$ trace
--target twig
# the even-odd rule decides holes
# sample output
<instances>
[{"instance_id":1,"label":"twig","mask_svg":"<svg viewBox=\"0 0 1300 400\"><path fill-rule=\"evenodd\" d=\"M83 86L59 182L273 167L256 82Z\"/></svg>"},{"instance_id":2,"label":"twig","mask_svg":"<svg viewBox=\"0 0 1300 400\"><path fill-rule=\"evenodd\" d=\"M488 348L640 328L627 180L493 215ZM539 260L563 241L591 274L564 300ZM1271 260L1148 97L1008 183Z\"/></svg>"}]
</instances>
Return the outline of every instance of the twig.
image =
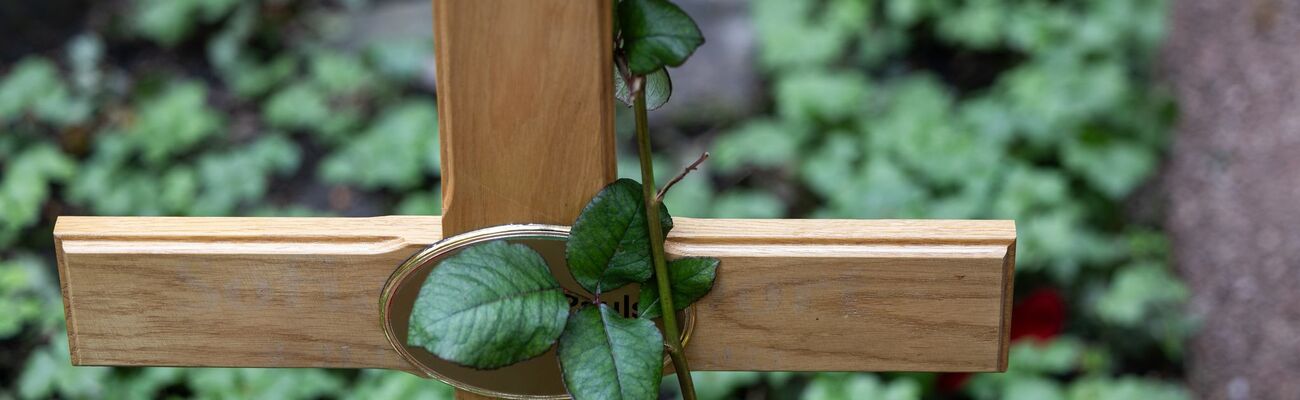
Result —
<instances>
[{"instance_id":1,"label":"twig","mask_svg":"<svg viewBox=\"0 0 1300 400\"><path fill-rule=\"evenodd\" d=\"M672 302L672 293L664 250L664 237L659 215L660 202L652 196L654 192L654 176L648 128L645 94L636 87L634 93L634 103L636 134L638 141L638 152L641 169L643 194L645 203L647 232L651 243L651 257L660 296L664 340L677 375L684 400L695 400L696 396L690 369L680 339L676 316L676 311Z\"/></svg>"},{"instance_id":2,"label":"twig","mask_svg":"<svg viewBox=\"0 0 1300 400\"><path fill-rule=\"evenodd\" d=\"M704 152L698 159L684 169L675 177L665 184L666 185L659 190L655 197L656 201L662 201L664 197L670 188L681 180L692 171L697 170L700 164L709 158L710 154L709 152Z\"/></svg>"}]
</instances>

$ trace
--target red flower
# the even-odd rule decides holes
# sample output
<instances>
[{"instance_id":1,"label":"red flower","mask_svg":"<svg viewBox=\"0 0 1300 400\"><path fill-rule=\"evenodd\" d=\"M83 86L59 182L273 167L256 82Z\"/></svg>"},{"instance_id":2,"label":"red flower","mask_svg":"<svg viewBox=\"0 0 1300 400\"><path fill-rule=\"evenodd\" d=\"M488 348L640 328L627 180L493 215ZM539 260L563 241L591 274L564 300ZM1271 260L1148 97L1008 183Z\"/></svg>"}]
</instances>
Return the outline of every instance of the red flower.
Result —
<instances>
[{"instance_id":1,"label":"red flower","mask_svg":"<svg viewBox=\"0 0 1300 400\"><path fill-rule=\"evenodd\" d=\"M969 381L972 376L971 373L964 372L960 373L939 373L936 380L936 387L940 393L948 394L957 392Z\"/></svg>"},{"instance_id":2,"label":"red flower","mask_svg":"<svg viewBox=\"0 0 1300 400\"><path fill-rule=\"evenodd\" d=\"M1042 341L1049 340L1059 335L1063 330L1066 317L1066 304L1057 290L1050 288L1037 289L1013 306L1010 339L1014 341L1023 338L1032 338Z\"/></svg>"}]
</instances>

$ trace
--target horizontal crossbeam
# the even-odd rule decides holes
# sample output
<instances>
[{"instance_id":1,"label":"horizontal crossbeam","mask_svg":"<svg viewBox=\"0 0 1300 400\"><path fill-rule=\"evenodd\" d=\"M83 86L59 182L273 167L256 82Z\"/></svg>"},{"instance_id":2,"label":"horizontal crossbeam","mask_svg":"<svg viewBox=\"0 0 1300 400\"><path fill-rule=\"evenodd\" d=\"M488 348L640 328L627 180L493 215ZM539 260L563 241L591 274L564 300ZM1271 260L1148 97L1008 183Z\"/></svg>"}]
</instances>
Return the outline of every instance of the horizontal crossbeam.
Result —
<instances>
[{"instance_id":1,"label":"horizontal crossbeam","mask_svg":"<svg viewBox=\"0 0 1300 400\"><path fill-rule=\"evenodd\" d=\"M390 216L367 218L244 218L60 217L55 232L72 360L75 365L379 368L415 371L386 342L379 315L379 295L392 271L410 255L441 238L441 217ZM705 370L1004 371L1015 242L1013 221L869 220L740 220L677 218L667 246L670 256L713 256L722 260L715 289L697 304L697 322L687 350L694 369Z\"/></svg>"}]
</instances>

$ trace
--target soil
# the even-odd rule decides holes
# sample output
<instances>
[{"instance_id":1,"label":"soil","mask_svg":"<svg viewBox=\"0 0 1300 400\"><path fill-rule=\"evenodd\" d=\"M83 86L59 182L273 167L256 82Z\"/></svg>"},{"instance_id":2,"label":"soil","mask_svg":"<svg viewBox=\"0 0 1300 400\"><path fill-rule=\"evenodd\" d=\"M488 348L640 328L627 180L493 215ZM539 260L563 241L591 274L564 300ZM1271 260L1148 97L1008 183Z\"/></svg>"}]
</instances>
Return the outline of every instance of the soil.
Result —
<instances>
[{"instance_id":1,"label":"soil","mask_svg":"<svg viewBox=\"0 0 1300 400\"><path fill-rule=\"evenodd\" d=\"M1194 292L1190 311L1202 320L1201 329L1189 345L1189 380L1199 399L1300 399L1300 0L1179 0L1172 3L1169 36L1161 63L1176 96L1181 113L1165 179L1169 205L1165 220L1173 241L1175 264Z\"/></svg>"}]
</instances>

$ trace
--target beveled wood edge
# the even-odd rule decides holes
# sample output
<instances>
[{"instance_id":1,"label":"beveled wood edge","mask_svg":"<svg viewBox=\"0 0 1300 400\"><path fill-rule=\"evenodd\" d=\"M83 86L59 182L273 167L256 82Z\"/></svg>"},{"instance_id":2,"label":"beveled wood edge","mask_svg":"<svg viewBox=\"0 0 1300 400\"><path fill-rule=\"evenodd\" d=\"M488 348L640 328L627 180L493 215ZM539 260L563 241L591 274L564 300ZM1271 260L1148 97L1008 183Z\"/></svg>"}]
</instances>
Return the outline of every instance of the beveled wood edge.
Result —
<instances>
[{"instance_id":1,"label":"beveled wood edge","mask_svg":"<svg viewBox=\"0 0 1300 400\"><path fill-rule=\"evenodd\" d=\"M1014 284L1016 249L1016 242L1014 239L1007 248L1006 254L1003 261L1004 286L1002 300L1001 331L999 341L1000 345L998 365L996 372L1004 372L1007 370L1009 361L1010 334L1012 322L1012 314L1014 303Z\"/></svg>"},{"instance_id":2,"label":"beveled wood edge","mask_svg":"<svg viewBox=\"0 0 1300 400\"><path fill-rule=\"evenodd\" d=\"M65 314L65 328L67 332L70 360L73 365L83 365L79 351L80 347L76 339L78 335L76 320L74 313L73 304L70 276L64 255L63 238L58 234L57 221L54 237L54 245L61 297Z\"/></svg>"},{"instance_id":3,"label":"beveled wood edge","mask_svg":"<svg viewBox=\"0 0 1300 400\"><path fill-rule=\"evenodd\" d=\"M141 217L98 217L64 216L57 219L54 231L55 246L69 339L70 358L74 365L85 365L77 339L77 318L72 304L76 300L65 256L70 241L78 252L93 253L129 252L145 254L166 254L175 250L167 245L180 246L185 254L280 253L272 244L294 246L323 241L342 253L357 254L359 245L373 249L362 253L371 254L404 251L429 245L441 239L440 216L392 216L351 218ZM667 244L670 254L701 252L725 254L729 251L751 251L756 245L775 250L791 249L796 246L808 250L788 255L794 257L842 257L853 252L861 256L922 257L937 249L963 250L971 257L986 258L992 246L1002 246L1003 281L998 359L988 371L1006 371L1013 300L1016 232L1014 221L870 220L754 220L708 219L678 217ZM822 232L833 232L828 236L819 236Z\"/></svg>"},{"instance_id":4,"label":"beveled wood edge","mask_svg":"<svg viewBox=\"0 0 1300 400\"><path fill-rule=\"evenodd\" d=\"M57 219L53 232L56 239L103 241L144 241L206 243L217 240L227 243L304 242L350 244L361 242L375 243L396 240L412 243L430 244L442 238L440 216L397 216L371 217L314 217L292 218L228 217L134 217L62 216ZM710 244L887 245L989 245L1014 246L1016 238L1015 222L1010 220L902 220L790 219L722 219L674 217L674 226L668 237L668 241L685 244L706 243Z\"/></svg>"},{"instance_id":5,"label":"beveled wood edge","mask_svg":"<svg viewBox=\"0 0 1300 400\"><path fill-rule=\"evenodd\" d=\"M981 244L1012 245L1016 237L1015 221L1010 220L961 220L893 219L857 220L849 219L709 219L674 217L674 227L668 239L684 242L731 243L747 243L848 244L959 244L964 245Z\"/></svg>"}]
</instances>

